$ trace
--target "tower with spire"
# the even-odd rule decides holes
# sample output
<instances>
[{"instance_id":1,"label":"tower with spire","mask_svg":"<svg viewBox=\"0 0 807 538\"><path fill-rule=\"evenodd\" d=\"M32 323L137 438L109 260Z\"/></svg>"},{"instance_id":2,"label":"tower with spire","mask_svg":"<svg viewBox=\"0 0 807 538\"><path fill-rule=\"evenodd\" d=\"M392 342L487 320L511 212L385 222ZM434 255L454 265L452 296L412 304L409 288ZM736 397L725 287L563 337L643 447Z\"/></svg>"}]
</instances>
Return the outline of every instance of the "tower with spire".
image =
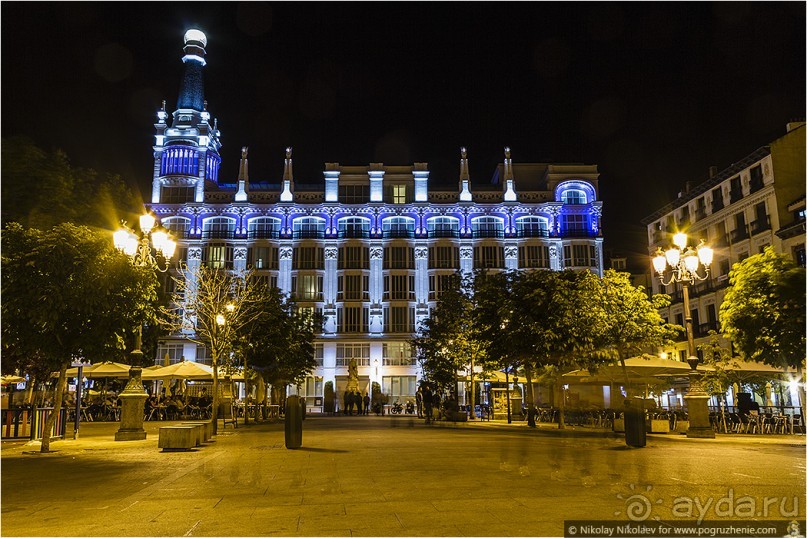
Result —
<instances>
[{"instance_id":1,"label":"tower with spire","mask_svg":"<svg viewBox=\"0 0 807 538\"><path fill-rule=\"evenodd\" d=\"M205 59L207 39L204 33L196 29L190 29L185 33L183 54L184 72L180 87L176 110L172 114L169 126L165 100L157 114L157 120L155 124L154 161L151 203L171 203L204 202L205 182L217 183L221 158L219 152L221 146L220 135L216 122L210 124L211 118L204 95L203 69L206 63Z\"/></svg>"}]
</instances>

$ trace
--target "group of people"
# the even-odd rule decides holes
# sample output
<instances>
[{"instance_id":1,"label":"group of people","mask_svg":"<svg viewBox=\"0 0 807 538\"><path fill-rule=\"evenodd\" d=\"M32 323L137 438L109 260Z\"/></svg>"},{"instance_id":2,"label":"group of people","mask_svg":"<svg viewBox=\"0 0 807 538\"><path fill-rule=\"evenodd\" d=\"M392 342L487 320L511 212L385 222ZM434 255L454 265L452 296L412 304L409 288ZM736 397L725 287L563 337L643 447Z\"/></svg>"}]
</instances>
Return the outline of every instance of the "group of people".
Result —
<instances>
[{"instance_id":1,"label":"group of people","mask_svg":"<svg viewBox=\"0 0 807 538\"><path fill-rule=\"evenodd\" d=\"M418 418L424 418L427 424L435 420L434 412L435 408L439 414L441 407L442 399L440 393L436 391L432 391L428 383L423 383L418 388L415 395Z\"/></svg>"},{"instance_id":2,"label":"group of people","mask_svg":"<svg viewBox=\"0 0 807 538\"><path fill-rule=\"evenodd\" d=\"M370 411L370 404L371 400L369 394L365 391L363 398L359 391L352 392L347 390L344 392L343 399L344 405L343 412L347 415L353 415L354 407L357 415L369 415Z\"/></svg>"}]
</instances>

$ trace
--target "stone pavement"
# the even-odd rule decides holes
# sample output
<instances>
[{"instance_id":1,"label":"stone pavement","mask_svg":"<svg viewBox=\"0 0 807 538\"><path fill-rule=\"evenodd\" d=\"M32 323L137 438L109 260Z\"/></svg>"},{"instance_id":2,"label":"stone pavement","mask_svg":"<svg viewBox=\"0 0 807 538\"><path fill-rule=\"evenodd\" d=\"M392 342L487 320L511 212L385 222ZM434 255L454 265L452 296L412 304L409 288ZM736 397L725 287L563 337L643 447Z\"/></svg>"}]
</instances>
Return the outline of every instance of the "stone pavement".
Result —
<instances>
[{"instance_id":1,"label":"stone pavement","mask_svg":"<svg viewBox=\"0 0 807 538\"><path fill-rule=\"evenodd\" d=\"M760 506L758 519L788 519L805 517L805 436L720 436L713 440L696 440L677 435L651 435L644 449L629 449L619 435L582 428L559 431L546 424L534 431L521 424L477 422L462 424L439 423L431 426L408 416L378 417L309 417L305 420L302 449L285 450L283 423L220 428L215 440L189 452L161 452L157 447L157 428L167 423L146 423L146 441L113 442L117 423L83 423L80 439L53 442L54 453L42 455L26 442L3 442L0 535L6 536L562 536L564 519L602 519L627 521L627 499L640 494L652 516L672 520L673 499L698 496L702 499L751 496ZM762 512L764 500L775 497L776 501Z\"/></svg>"}]
</instances>

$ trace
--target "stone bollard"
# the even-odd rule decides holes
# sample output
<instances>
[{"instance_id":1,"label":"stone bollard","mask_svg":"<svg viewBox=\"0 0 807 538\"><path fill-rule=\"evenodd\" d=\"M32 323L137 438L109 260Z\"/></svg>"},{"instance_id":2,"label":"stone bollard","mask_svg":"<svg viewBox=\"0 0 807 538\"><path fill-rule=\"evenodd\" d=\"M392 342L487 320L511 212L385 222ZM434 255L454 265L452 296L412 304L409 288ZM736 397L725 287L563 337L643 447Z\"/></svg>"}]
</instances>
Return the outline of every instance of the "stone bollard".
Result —
<instances>
[{"instance_id":1,"label":"stone bollard","mask_svg":"<svg viewBox=\"0 0 807 538\"><path fill-rule=\"evenodd\" d=\"M125 388L119 395L122 403L121 405L120 426L119 431L115 435L115 441L142 440L146 439L146 433L143 428L143 424L145 408L145 402L148 396L143 389L141 378L142 369L139 367L131 367L129 373L129 380Z\"/></svg>"}]
</instances>

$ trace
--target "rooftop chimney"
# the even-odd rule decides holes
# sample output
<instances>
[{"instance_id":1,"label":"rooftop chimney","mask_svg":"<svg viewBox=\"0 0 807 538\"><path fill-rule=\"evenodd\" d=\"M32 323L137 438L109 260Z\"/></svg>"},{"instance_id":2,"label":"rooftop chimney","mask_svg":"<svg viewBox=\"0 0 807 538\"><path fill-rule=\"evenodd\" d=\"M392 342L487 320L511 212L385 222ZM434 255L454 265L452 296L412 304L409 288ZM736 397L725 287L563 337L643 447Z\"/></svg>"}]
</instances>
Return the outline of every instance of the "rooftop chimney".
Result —
<instances>
[{"instance_id":1,"label":"rooftop chimney","mask_svg":"<svg viewBox=\"0 0 807 538\"><path fill-rule=\"evenodd\" d=\"M718 167L716 166L710 166L709 169L709 176L708 176L710 179L716 176L718 172Z\"/></svg>"},{"instance_id":2,"label":"rooftop chimney","mask_svg":"<svg viewBox=\"0 0 807 538\"><path fill-rule=\"evenodd\" d=\"M786 124L786 128L788 133L792 131L793 130L805 125L805 121L791 121Z\"/></svg>"}]
</instances>

